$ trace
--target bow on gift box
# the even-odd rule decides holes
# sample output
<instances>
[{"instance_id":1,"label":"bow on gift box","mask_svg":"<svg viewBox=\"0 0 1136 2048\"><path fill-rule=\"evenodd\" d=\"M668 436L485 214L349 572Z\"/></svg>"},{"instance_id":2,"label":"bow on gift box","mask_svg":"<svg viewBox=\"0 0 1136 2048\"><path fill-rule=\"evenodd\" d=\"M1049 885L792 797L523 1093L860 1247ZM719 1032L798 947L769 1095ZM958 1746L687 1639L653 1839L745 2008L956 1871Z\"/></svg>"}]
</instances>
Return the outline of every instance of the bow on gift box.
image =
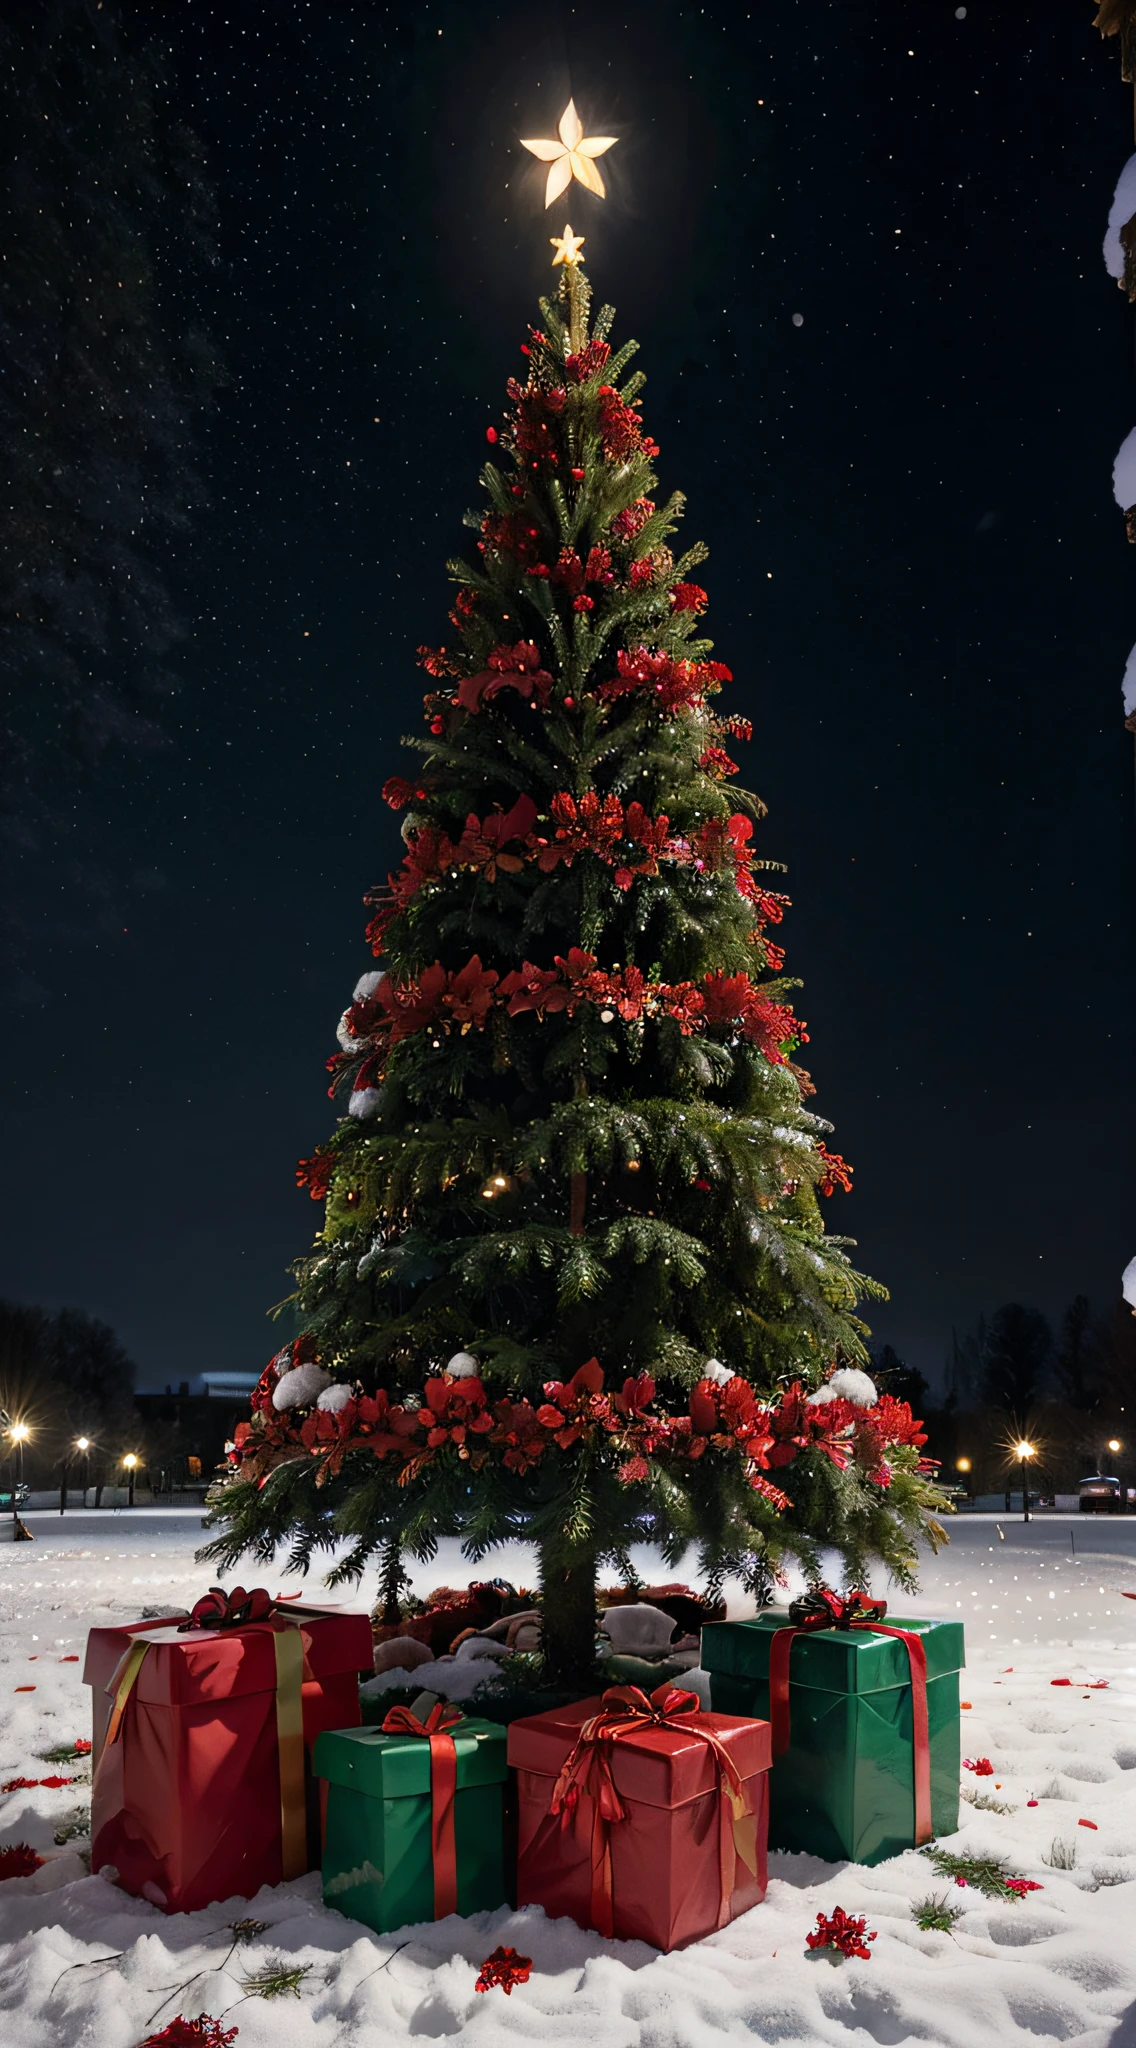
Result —
<instances>
[{"instance_id":1,"label":"bow on gift box","mask_svg":"<svg viewBox=\"0 0 1136 2048\"><path fill-rule=\"evenodd\" d=\"M626 1818L626 1810L617 1792L612 1772L613 1744L655 1727L688 1734L711 1750L716 1764L719 1807L719 1928L727 1925L738 1857L754 1875L757 1869L756 1822L738 1766L716 1732L705 1725L701 1702L696 1693L662 1684L649 1695L633 1685L610 1687L602 1695L600 1711L585 1722L557 1778L549 1809L568 1823L583 1795L592 1799L591 1864L591 1921L598 1932L610 1938L614 1932L614 1892L610 1827Z\"/></svg>"},{"instance_id":2,"label":"bow on gift box","mask_svg":"<svg viewBox=\"0 0 1136 2048\"><path fill-rule=\"evenodd\" d=\"M235 1588L231 1594L216 1586L196 1603L188 1620L178 1625L178 1634L207 1630L225 1632L247 1627L269 1632L273 1635L277 1743L280 1783L282 1873L285 1882L302 1874L308 1866L305 1757L303 1726L302 1690L305 1668L305 1645L297 1615L287 1612L262 1588ZM136 1636L106 1687L114 1699L99 1767L120 1736L130 1697L151 1644L149 1640Z\"/></svg>"},{"instance_id":3,"label":"bow on gift box","mask_svg":"<svg viewBox=\"0 0 1136 2048\"><path fill-rule=\"evenodd\" d=\"M188 1619L179 1624L179 1633L186 1633L197 1629L226 1630L268 1620L276 1609L276 1604L264 1588L257 1588L248 1593L243 1587L237 1587L229 1594L219 1587L213 1587L194 1606Z\"/></svg>"},{"instance_id":4,"label":"bow on gift box","mask_svg":"<svg viewBox=\"0 0 1136 2048\"><path fill-rule=\"evenodd\" d=\"M789 1669L793 1641L800 1635L831 1628L841 1631L866 1631L891 1636L903 1642L907 1652L912 1698L914 1770L914 1839L916 1846L931 1840L932 1834L926 1649L922 1638L915 1632L883 1624L887 1601L874 1599L858 1589L842 1595L820 1586L789 1606L789 1626L776 1630L770 1643L769 1682L773 1757L786 1753L790 1742Z\"/></svg>"},{"instance_id":5,"label":"bow on gift box","mask_svg":"<svg viewBox=\"0 0 1136 2048\"><path fill-rule=\"evenodd\" d=\"M430 1744L431 1844L434 1891L434 1918L440 1919L457 1912L457 1865L454 1815L457 1784L457 1751L451 1730L466 1718L456 1706L438 1701L422 1721L409 1706L391 1707L381 1725L381 1733L428 1739Z\"/></svg>"},{"instance_id":6,"label":"bow on gift box","mask_svg":"<svg viewBox=\"0 0 1136 2048\"><path fill-rule=\"evenodd\" d=\"M887 1601L874 1599L859 1589L840 1595L827 1587L818 1587L790 1605L788 1610L790 1625L803 1630L830 1627L849 1631L857 1621L860 1625L882 1619L887 1610Z\"/></svg>"}]
</instances>

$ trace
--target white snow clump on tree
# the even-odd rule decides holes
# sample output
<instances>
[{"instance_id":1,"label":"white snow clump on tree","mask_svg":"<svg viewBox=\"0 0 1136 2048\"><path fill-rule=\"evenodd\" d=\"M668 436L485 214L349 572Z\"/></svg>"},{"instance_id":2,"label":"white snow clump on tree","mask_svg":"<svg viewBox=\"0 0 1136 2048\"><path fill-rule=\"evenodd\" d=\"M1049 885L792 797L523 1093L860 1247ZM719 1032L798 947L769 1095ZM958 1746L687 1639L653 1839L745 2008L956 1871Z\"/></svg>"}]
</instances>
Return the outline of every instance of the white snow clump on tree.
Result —
<instances>
[{"instance_id":1,"label":"white snow clump on tree","mask_svg":"<svg viewBox=\"0 0 1136 2048\"><path fill-rule=\"evenodd\" d=\"M331 1376L313 1362L308 1361L281 1375L273 1392L273 1406L278 1411L283 1412L299 1406L308 1405L331 1384Z\"/></svg>"},{"instance_id":2,"label":"white snow clump on tree","mask_svg":"<svg viewBox=\"0 0 1136 2048\"><path fill-rule=\"evenodd\" d=\"M867 1408L875 1405L878 1398L876 1386L868 1374L856 1368L839 1368L831 1376L824 1386L809 1396L808 1405L819 1405L841 1398L859 1407Z\"/></svg>"},{"instance_id":3,"label":"white snow clump on tree","mask_svg":"<svg viewBox=\"0 0 1136 2048\"><path fill-rule=\"evenodd\" d=\"M1120 238L1120 230L1136 212L1136 153L1129 158L1121 172L1115 190L1108 217L1108 225L1103 244L1104 263L1109 274L1119 282L1124 277L1124 253Z\"/></svg>"}]
</instances>

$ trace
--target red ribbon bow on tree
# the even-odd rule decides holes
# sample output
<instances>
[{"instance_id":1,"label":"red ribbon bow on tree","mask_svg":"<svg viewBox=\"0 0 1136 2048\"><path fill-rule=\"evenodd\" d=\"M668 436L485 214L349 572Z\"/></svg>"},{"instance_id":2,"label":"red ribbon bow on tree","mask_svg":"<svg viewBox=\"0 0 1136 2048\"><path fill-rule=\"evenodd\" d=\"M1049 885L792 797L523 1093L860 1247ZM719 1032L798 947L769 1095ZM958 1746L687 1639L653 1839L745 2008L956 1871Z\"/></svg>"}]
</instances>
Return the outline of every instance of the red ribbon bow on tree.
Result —
<instances>
[{"instance_id":1,"label":"red ribbon bow on tree","mask_svg":"<svg viewBox=\"0 0 1136 2048\"><path fill-rule=\"evenodd\" d=\"M428 1738L430 1746L431 1836L435 1920L457 1912L457 1868L454 1812L457 1784L457 1752L451 1730L465 1719L460 1709L450 1703L437 1702L423 1722L408 1706L391 1707L381 1725L381 1733Z\"/></svg>"},{"instance_id":2,"label":"red ribbon bow on tree","mask_svg":"<svg viewBox=\"0 0 1136 2048\"><path fill-rule=\"evenodd\" d=\"M769 1675L772 1751L775 1759L786 1752L790 1743L789 1673L791 1648L797 1636L831 1628L843 1631L867 1631L891 1636L903 1642L907 1651L912 1698L912 1728L914 1763L914 1841L917 1846L932 1839L930 1767L926 1647L917 1633L882 1623L887 1601L877 1600L857 1589L842 1595L820 1586L789 1606L789 1626L776 1630L770 1644Z\"/></svg>"},{"instance_id":3,"label":"red ribbon bow on tree","mask_svg":"<svg viewBox=\"0 0 1136 2048\"><path fill-rule=\"evenodd\" d=\"M266 1590L260 1587L249 1592L239 1585L229 1594L219 1587L214 1587L194 1605L188 1620L179 1625L179 1632L183 1633L198 1629L225 1630L265 1621L271 1617L275 1604Z\"/></svg>"},{"instance_id":4,"label":"red ribbon bow on tree","mask_svg":"<svg viewBox=\"0 0 1136 2048\"><path fill-rule=\"evenodd\" d=\"M690 1734L710 1748L717 1766L719 1809L719 1927L727 1925L738 1856L753 1873L757 1873L756 1822L739 1769L717 1733L706 1726L698 1694L663 1683L648 1696L636 1685L610 1687L602 1694L600 1711L584 1723L557 1779L550 1804L550 1813L570 1819L583 1795L592 1799L591 1862L591 1917L597 1931L611 1939L614 1932L614 1891L610 1829L627 1816L612 1775L613 1744L652 1726Z\"/></svg>"}]
</instances>

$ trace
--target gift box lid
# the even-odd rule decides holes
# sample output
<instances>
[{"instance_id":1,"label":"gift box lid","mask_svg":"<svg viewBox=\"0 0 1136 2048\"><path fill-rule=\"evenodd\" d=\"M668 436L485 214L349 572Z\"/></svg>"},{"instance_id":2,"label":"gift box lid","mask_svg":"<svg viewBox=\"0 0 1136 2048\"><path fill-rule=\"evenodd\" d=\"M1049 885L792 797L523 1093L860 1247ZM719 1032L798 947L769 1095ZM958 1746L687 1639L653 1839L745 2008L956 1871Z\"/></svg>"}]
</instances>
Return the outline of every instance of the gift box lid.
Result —
<instances>
[{"instance_id":1,"label":"gift box lid","mask_svg":"<svg viewBox=\"0 0 1136 2048\"><path fill-rule=\"evenodd\" d=\"M705 1711L680 1717L684 1726L667 1728L646 1722L608 1743L613 1781L620 1797L667 1809L682 1805L718 1787L718 1759L701 1732L713 1734L726 1749L743 1780L769 1769L771 1762L771 1733L768 1721ZM508 1729L508 1759L510 1766L555 1779L572 1749L584 1723L601 1709L602 1701L595 1697L512 1722Z\"/></svg>"},{"instance_id":2,"label":"gift box lid","mask_svg":"<svg viewBox=\"0 0 1136 2048\"><path fill-rule=\"evenodd\" d=\"M911 1682L907 1647L898 1639L876 1631L826 1628L796 1635L791 1646L790 1683L837 1692L861 1694L895 1688ZM706 1623L701 1634L701 1658L703 1669L759 1681L767 1680L771 1642L777 1630L789 1626L788 1613L770 1609L749 1621ZM963 1623L887 1615L885 1622L919 1635L925 1647L929 1680L956 1671L965 1665Z\"/></svg>"},{"instance_id":3,"label":"gift box lid","mask_svg":"<svg viewBox=\"0 0 1136 2048\"><path fill-rule=\"evenodd\" d=\"M134 1687L140 1704L181 1707L276 1689L276 1659L272 1624L256 1624L225 1630L195 1629L182 1633L175 1623L93 1629L88 1638L83 1682L109 1691L132 1644L145 1641L149 1646ZM367 1615L298 1605L285 1608L279 1620L298 1629L304 1640L305 1678L317 1681L343 1672L370 1669L373 1653L370 1623Z\"/></svg>"},{"instance_id":4,"label":"gift box lid","mask_svg":"<svg viewBox=\"0 0 1136 2048\"><path fill-rule=\"evenodd\" d=\"M372 1726L322 1732L317 1738L313 1760L314 1775L373 1798L381 1799L428 1795L431 1784L431 1750L429 1741L418 1735L386 1733ZM456 1788L504 1782L507 1770L505 1727L476 1717L465 1717L446 1731L453 1737L456 1754Z\"/></svg>"}]
</instances>

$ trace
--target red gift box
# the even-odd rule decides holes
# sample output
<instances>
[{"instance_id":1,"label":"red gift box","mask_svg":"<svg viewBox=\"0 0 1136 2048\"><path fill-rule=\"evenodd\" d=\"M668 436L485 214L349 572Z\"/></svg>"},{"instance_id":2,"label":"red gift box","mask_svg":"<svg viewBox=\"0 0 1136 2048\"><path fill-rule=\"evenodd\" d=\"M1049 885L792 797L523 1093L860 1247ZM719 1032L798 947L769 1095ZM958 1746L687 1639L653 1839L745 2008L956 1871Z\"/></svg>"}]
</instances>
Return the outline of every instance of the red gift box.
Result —
<instances>
[{"instance_id":1,"label":"red gift box","mask_svg":"<svg viewBox=\"0 0 1136 2048\"><path fill-rule=\"evenodd\" d=\"M772 1757L768 1722L702 1711L696 1695L662 1685L649 1698L634 1687L610 1688L604 1695L516 1721L509 1728L508 1760L518 1773L518 1905L540 1904L550 1916L565 1915L610 1937L643 1940L667 1952L701 1938L762 1901L767 1883L768 1773Z\"/></svg>"},{"instance_id":2,"label":"red gift box","mask_svg":"<svg viewBox=\"0 0 1136 2048\"><path fill-rule=\"evenodd\" d=\"M171 1912L192 1910L233 1896L246 1897L320 1864L318 1783L310 1771L310 1750L321 1731L359 1725L358 1672L370 1668L371 1629L366 1615L266 1602L269 1611L262 1620L220 1628L154 1623L91 1630L83 1679L93 1687L95 1767L92 1802L92 1871L113 1864L124 1888Z\"/></svg>"}]
</instances>

